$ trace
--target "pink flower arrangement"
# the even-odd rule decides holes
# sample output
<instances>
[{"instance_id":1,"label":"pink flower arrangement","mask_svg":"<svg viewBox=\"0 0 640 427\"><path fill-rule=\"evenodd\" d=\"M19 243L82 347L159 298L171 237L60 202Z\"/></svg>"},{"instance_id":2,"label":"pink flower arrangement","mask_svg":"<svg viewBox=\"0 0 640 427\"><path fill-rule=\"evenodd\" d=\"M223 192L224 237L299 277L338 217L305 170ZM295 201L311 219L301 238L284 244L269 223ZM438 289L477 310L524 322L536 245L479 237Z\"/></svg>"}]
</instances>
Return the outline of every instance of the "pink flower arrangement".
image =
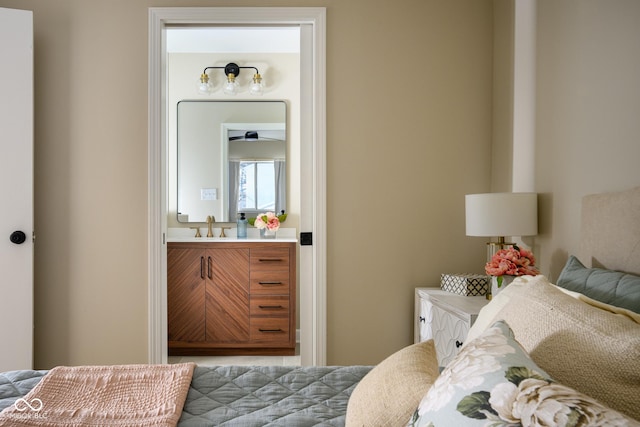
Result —
<instances>
[{"instance_id":1,"label":"pink flower arrangement","mask_svg":"<svg viewBox=\"0 0 640 427\"><path fill-rule=\"evenodd\" d=\"M264 228L268 229L272 231L277 231L280 226L280 219L276 216L274 212L268 212L260 214L256 217L253 224L256 228L260 229L264 229Z\"/></svg>"},{"instance_id":2,"label":"pink flower arrangement","mask_svg":"<svg viewBox=\"0 0 640 427\"><path fill-rule=\"evenodd\" d=\"M535 266L535 259L532 252L518 247L514 245L512 248L504 249L498 251L485 266L485 271L487 275L499 277L505 275L515 276L528 275L534 276L538 274L538 270Z\"/></svg>"}]
</instances>

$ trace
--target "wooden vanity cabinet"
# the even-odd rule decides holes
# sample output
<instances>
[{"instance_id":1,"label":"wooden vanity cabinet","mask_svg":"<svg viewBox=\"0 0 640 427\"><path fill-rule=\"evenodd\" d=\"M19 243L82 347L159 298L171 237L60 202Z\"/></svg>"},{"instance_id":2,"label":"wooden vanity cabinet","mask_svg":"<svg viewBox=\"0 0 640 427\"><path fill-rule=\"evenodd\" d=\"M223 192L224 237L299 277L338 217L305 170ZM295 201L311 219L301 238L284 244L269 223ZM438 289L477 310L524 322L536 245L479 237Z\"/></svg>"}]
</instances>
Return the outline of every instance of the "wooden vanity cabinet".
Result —
<instances>
[{"instance_id":1,"label":"wooden vanity cabinet","mask_svg":"<svg viewBox=\"0 0 640 427\"><path fill-rule=\"evenodd\" d=\"M289 355L295 353L296 261L294 242L194 242L169 242L167 249L168 342L170 355L235 355L246 354Z\"/></svg>"}]
</instances>

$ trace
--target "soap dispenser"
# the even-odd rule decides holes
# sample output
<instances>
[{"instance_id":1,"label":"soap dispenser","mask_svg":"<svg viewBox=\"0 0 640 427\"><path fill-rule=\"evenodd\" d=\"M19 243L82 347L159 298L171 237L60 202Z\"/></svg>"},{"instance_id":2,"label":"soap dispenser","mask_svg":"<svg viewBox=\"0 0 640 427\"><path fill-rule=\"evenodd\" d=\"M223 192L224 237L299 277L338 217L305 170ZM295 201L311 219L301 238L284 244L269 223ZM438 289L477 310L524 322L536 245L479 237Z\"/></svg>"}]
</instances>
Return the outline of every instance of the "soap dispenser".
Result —
<instances>
[{"instance_id":1,"label":"soap dispenser","mask_svg":"<svg viewBox=\"0 0 640 427\"><path fill-rule=\"evenodd\" d=\"M247 238L247 225L248 221L245 217L245 213L239 213L240 217L237 221L237 238Z\"/></svg>"}]
</instances>

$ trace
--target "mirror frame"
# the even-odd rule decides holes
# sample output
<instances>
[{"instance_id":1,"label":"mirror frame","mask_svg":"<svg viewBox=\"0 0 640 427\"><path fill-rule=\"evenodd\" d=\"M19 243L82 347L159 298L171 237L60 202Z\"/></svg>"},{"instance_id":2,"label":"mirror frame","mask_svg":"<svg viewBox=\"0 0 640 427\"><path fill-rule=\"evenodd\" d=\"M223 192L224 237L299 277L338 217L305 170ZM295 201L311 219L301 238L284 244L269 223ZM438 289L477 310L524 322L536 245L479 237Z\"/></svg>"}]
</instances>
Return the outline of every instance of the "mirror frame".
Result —
<instances>
[{"instance_id":1,"label":"mirror frame","mask_svg":"<svg viewBox=\"0 0 640 427\"><path fill-rule=\"evenodd\" d=\"M301 334L310 338L300 341L302 365L326 365L326 113L326 7L192 7L149 8L148 34L149 48L148 199L148 296L149 300L148 321L148 363L167 363L166 258L167 206L166 181L166 116L165 93L166 71L164 67L166 56L164 30L169 25L263 25L276 24L301 26L301 109L300 114L301 140L309 142L301 148L301 158L313 165L313 169L301 177L303 188L312 189L301 194L301 205L304 213L300 219L300 230L313 232L313 246L300 246L299 251L300 269L310 276L301 277L300 308L306 308L300 319Z\"/></svg>"}]
</instances>

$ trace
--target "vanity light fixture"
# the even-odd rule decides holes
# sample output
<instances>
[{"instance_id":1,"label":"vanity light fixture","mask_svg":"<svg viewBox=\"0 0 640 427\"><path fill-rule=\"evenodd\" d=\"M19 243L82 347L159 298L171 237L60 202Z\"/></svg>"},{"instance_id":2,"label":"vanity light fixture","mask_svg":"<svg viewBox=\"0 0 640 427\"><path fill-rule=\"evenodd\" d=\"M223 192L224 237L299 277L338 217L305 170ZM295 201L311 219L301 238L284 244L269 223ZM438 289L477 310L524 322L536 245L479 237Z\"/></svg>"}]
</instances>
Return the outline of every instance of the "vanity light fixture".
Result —
<instances>
[{"instance_id":1,"label":"vanity light fixture","mask_svg":"<svg viewBox=\"0 0 640 427\"><path fill-rule=\"evenodd\" d=\"M213 84L207 72L210 69L223 69L227 79L223 87L223 93L230 95L235 95L238 91L238 84L237 79L241 69L246 68L255 70L249 90L250 95L263 95L263 80L257 68L249 66L239 66L235 63L229 63L225 66L214 66L206 67L200 77L198 85L198 92L205 95L213 92L214 88Z\"/></svg>"}]
</instances>

